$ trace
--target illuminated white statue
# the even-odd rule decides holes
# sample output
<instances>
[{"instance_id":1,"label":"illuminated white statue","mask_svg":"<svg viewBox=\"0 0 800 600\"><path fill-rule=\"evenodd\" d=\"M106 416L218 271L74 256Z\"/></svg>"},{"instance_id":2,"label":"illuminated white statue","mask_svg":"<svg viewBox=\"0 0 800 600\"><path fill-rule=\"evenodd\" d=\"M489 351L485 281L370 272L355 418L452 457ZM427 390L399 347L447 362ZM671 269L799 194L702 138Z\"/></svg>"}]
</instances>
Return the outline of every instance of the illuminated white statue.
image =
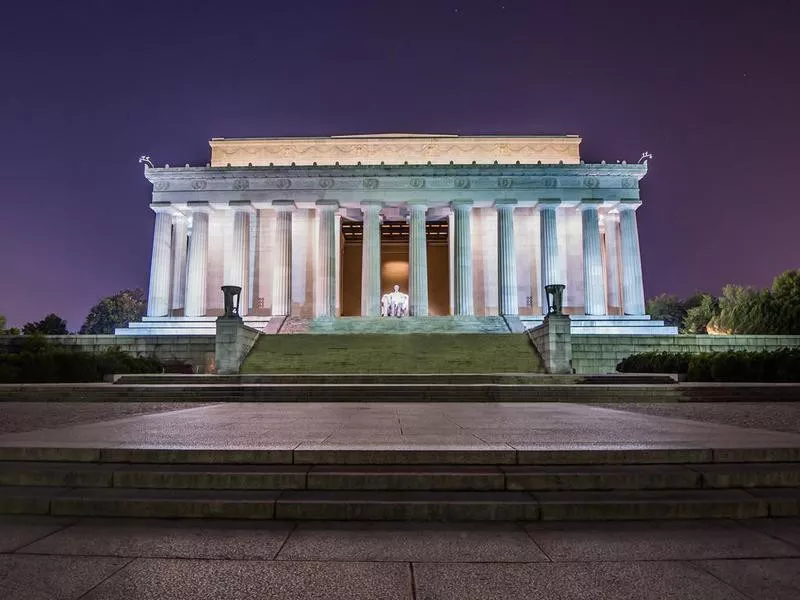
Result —
<instances>
[{"instance_id":1,"label":"illuminated white statue","mask_svg":"<svg viewBox=\"0 0 800 600\"><path fill-rule=\"evenodd\" d=\"M391 293L384 294L381 299L381 315L391 317L402 317L408 315L409 298L408 294L403 293L399 291L400 289L399 285L394 285Z\"/></svg>"}]
</instances>

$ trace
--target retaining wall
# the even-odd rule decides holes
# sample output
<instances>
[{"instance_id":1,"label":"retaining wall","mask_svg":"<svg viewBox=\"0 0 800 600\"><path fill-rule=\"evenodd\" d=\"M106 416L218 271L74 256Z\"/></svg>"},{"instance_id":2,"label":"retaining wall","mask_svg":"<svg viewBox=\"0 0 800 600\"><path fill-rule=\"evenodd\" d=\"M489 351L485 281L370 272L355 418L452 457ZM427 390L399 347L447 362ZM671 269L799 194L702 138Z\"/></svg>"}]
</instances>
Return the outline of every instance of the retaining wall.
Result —
<instances>
[{"instance_id":1,"label":"retaining wall","mask_svg":"<svg viewBox=\"0 0 800 600\"><path fill-rule=\"evenodd\" d=\"M800 347L800 336L754 335L687 335L665 336L629 335L603 335L595 334L587 335L571 334L573 367L576 373L581 374L615 372L617 364L624 358L637 353L658 351L699 353L703 352L737 350L773 350L785 347Z\"/></svg>"},{"instance_id":2,"label":"retaining wall","mask_svg":"<svg viewBox=\"0 0 800 600\"><path fill-rule=\"evenodd\" d=\"M154 356L163 361L177 361L191 364L196 372L205 373L214 371L215 335L171 336L130 336L100 335L66 335L64 336L45 336L52 344L73 348L92 353L100 352L115 347L132 355ZM0 353L12 351L19 347L25 338L24 336L0 336Z\"/></svg>"}]
</instances>

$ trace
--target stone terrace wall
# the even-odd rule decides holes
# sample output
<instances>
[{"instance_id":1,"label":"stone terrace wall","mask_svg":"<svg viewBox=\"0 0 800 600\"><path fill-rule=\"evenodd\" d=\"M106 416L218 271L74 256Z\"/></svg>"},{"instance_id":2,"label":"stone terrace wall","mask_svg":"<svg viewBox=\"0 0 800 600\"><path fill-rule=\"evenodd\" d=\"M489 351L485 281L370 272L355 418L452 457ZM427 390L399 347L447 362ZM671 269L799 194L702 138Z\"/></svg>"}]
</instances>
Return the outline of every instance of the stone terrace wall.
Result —
<instances>
[{"instance_id":1,"label":"stone terrace wall","mask_svg":"<svg viewBox=\"0 0 800 600\"><path fill-rule=\"evenodd\" d=\"M617 364L624 358L637 353L657 351L680 352L701 352L739 350L772 350L784 347L800 347L800 336L754 335L725 335L721 336L705 335L652 336L640 335L579 335L573 334L571 338L573 367L578 374L606 373L615 372Z\"/></svg>"},{"instance_id":2,"label":"stone terrace wall","mask_svg":"<svg viewBox=\"0 0 800 600\"><path fill-rule=\"evenodd\" d=\"M126 336L104 335L68 335L64 336L47 336L48 340L53 344L77 349L93 353L116 347L122 351L134 355L154 356L163 361L177 361L191 364L196 372L205 373L213 371L214 367L215 339L214 335L202 336ZM0 353L12 351L22 343L24 336L0 336Z\"/></svg>"}]
</instances>

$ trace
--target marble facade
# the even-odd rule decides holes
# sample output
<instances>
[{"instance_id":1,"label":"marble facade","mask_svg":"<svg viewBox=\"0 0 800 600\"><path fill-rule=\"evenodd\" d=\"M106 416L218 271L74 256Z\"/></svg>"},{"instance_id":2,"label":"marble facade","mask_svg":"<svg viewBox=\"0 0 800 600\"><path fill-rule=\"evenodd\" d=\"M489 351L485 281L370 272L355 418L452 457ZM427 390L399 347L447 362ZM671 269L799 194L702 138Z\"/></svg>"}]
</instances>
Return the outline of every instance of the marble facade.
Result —
<instances>
[{"instance_id":1,"label":"marble facade","mask_svg":"<svg viewBox=\"0 0 800 600\"><path fill-rule=\"evenodd\" d=\"M150 207L155 213L147 318L118 333L141 332L158 321L162 333L205 331L222 309L221 285L242 286L240 313L249 323L262 327L273 315L341 316L343 291L360 293L357 315L379 316L382 290L382 227L387 223L408 222L408 287L410 315L513 315L534 323L546 311L545 284L565 283L565 311L586 323L646 319L636 212L641 203L639 183L647 171L647 164L586 164L580 160L578 136L447 136L379 135L317 138L211 139L211 162L203 167L145 167L145 177L154 185ZM360 223L361 271L343 282L343 224ZM447 225L448 268L429 272L430 241L425 230L432 222ZM449 307L433 306L429 303L428 284L445 278L449 289Z\"/></svg>"}]
</instances>

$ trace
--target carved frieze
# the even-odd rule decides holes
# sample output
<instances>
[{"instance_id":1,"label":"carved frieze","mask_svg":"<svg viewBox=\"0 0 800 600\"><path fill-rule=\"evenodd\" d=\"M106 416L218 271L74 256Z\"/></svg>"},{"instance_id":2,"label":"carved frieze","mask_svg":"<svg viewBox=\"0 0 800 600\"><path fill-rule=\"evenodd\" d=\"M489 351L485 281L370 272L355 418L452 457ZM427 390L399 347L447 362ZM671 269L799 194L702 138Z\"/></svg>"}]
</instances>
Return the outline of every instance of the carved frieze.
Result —
<instances>
[{"instance_id":1,"label":"carved frieze","mask_svg":"<svg viewBox=\"0 0 800 600\"><path fill-rule=\"evenodd\" d=\"M283 190L291 188L292 184L292 181L288 178L280 178L276 180L276 187Z\"/></svg>"},{"instance_id":2,"label":"carved frieze","mask_svg":"<svg viewBox=\"0 0 800 600\"><path fill-rule=\"evenodd\" d=\"M223 139L211 140L212 166L223 166L230 163L234 166L252 164L257 166L276 165L333 165L336 161L343 165L368 164L425 164L429 162L436 164L448 164L452 161L456 164L491 164L497 161L510 164L518 161L522 164L535 164L540 161L544 164L578 164L580 138L573 136L489 137L474 136L466 137L443 135L438 136L400 135L378 135L345 137L282 139L263 138L228 140Z\"/></svg>"},{"instance_id":3,"label":"carved frieze","mask_svg":"<svg viewBox=\"0 0 800 600\"><path fill-rule=\"evenodd\" d=\"M249 188L249 183L248 179L244 178L236 178L233 183L233 189L238 191L245 190Z\"/></svg>"},{"instance_id":4,"label":"carved frieze","mask_svg":"<svg viewBox=\"0 0 800 600\"><path fill-rule=\"evenodd\" d=\"M364 188L373 190L379 188L379 180L376 178L365 178L362 183Z\"/></svg>"},{"instance_id":5,"label":"carved frieze","mask_svg":"<svg viewBox=\"0 0 800 600\"><path fill-rule=\"evenodd\" d=\"M634 189L638 187L638 180L634 178L623 178L621 184L622 188L630 189Z\"/></svg>"},{"instance_id":6,"label":"carved frieze","mask_svg":"<svg viewBox=\"0 0 800 600\"><path fill-rule=\"evenodd\" d=\"M512 187L513 183L512 179L507 177L500 177L497 181L497 187L503 189L509 189Z\"/></svg>"},{"instance_id":7,"label":"carved frieze","mask_svg":"<svg viewBox=\"0 0 800 600\"><path fill-rule=\"evenodd\" d=\"M154 183L153 187L155 191L160 192L167 191L169 188L169 181L159 180Z\"/></svg>"},{"instance_id":8,"label":"carved frieze","mask_svg":"<svg viewBox=\"0 0 800 600\"><path fill-rule=\"evenodd\" d=\"M596 188L599 186L599 179L596 177L588 177L584 178L583 183L584 187L589 188L591 189Z\"/></svg>"},{"instance_id":9,"label":"carved frieze","mask_svg":"<svg viewBox=\"0 0 800 600\"><path fill-rule=\"evenodd\" d=\"M207 185L207 181L200 179L196 179L191 182L191 187L193 190L197 190L197 191L205 189Z\"/></svg>"},{"instance_id":10,"label":"carved frieze","mask_svg":"<svg viewBox=\"0 0 800 600\"><path fill-rule=\"evenodd\" d=\"M411 187L415 188L420 189L425 187L425 178L415 177L410 179L410 183Z\"/></svg>"},{"instance_id":11,"label":"carved frieze","mask_svg":"<svg viewBox=\"0 0 800 600\"><path fill-rule=\"evenodd\" d=\"M329 189L333 187L334 183L334 179L330 177L322 177L324 178L320 178L319 183L320 188L325 189Z\"/></svg>"},{"instance_id":12,"label":"carved frieze","mask_svg":"<svg viewBox=\"0 0 800 600\"><path fill-rule=\"evenodd\" d=\"M454 181L454 187L461 189L466 189L470 188L470 180L465 177L457 177Z\"/></svg>"}]
</instances>

